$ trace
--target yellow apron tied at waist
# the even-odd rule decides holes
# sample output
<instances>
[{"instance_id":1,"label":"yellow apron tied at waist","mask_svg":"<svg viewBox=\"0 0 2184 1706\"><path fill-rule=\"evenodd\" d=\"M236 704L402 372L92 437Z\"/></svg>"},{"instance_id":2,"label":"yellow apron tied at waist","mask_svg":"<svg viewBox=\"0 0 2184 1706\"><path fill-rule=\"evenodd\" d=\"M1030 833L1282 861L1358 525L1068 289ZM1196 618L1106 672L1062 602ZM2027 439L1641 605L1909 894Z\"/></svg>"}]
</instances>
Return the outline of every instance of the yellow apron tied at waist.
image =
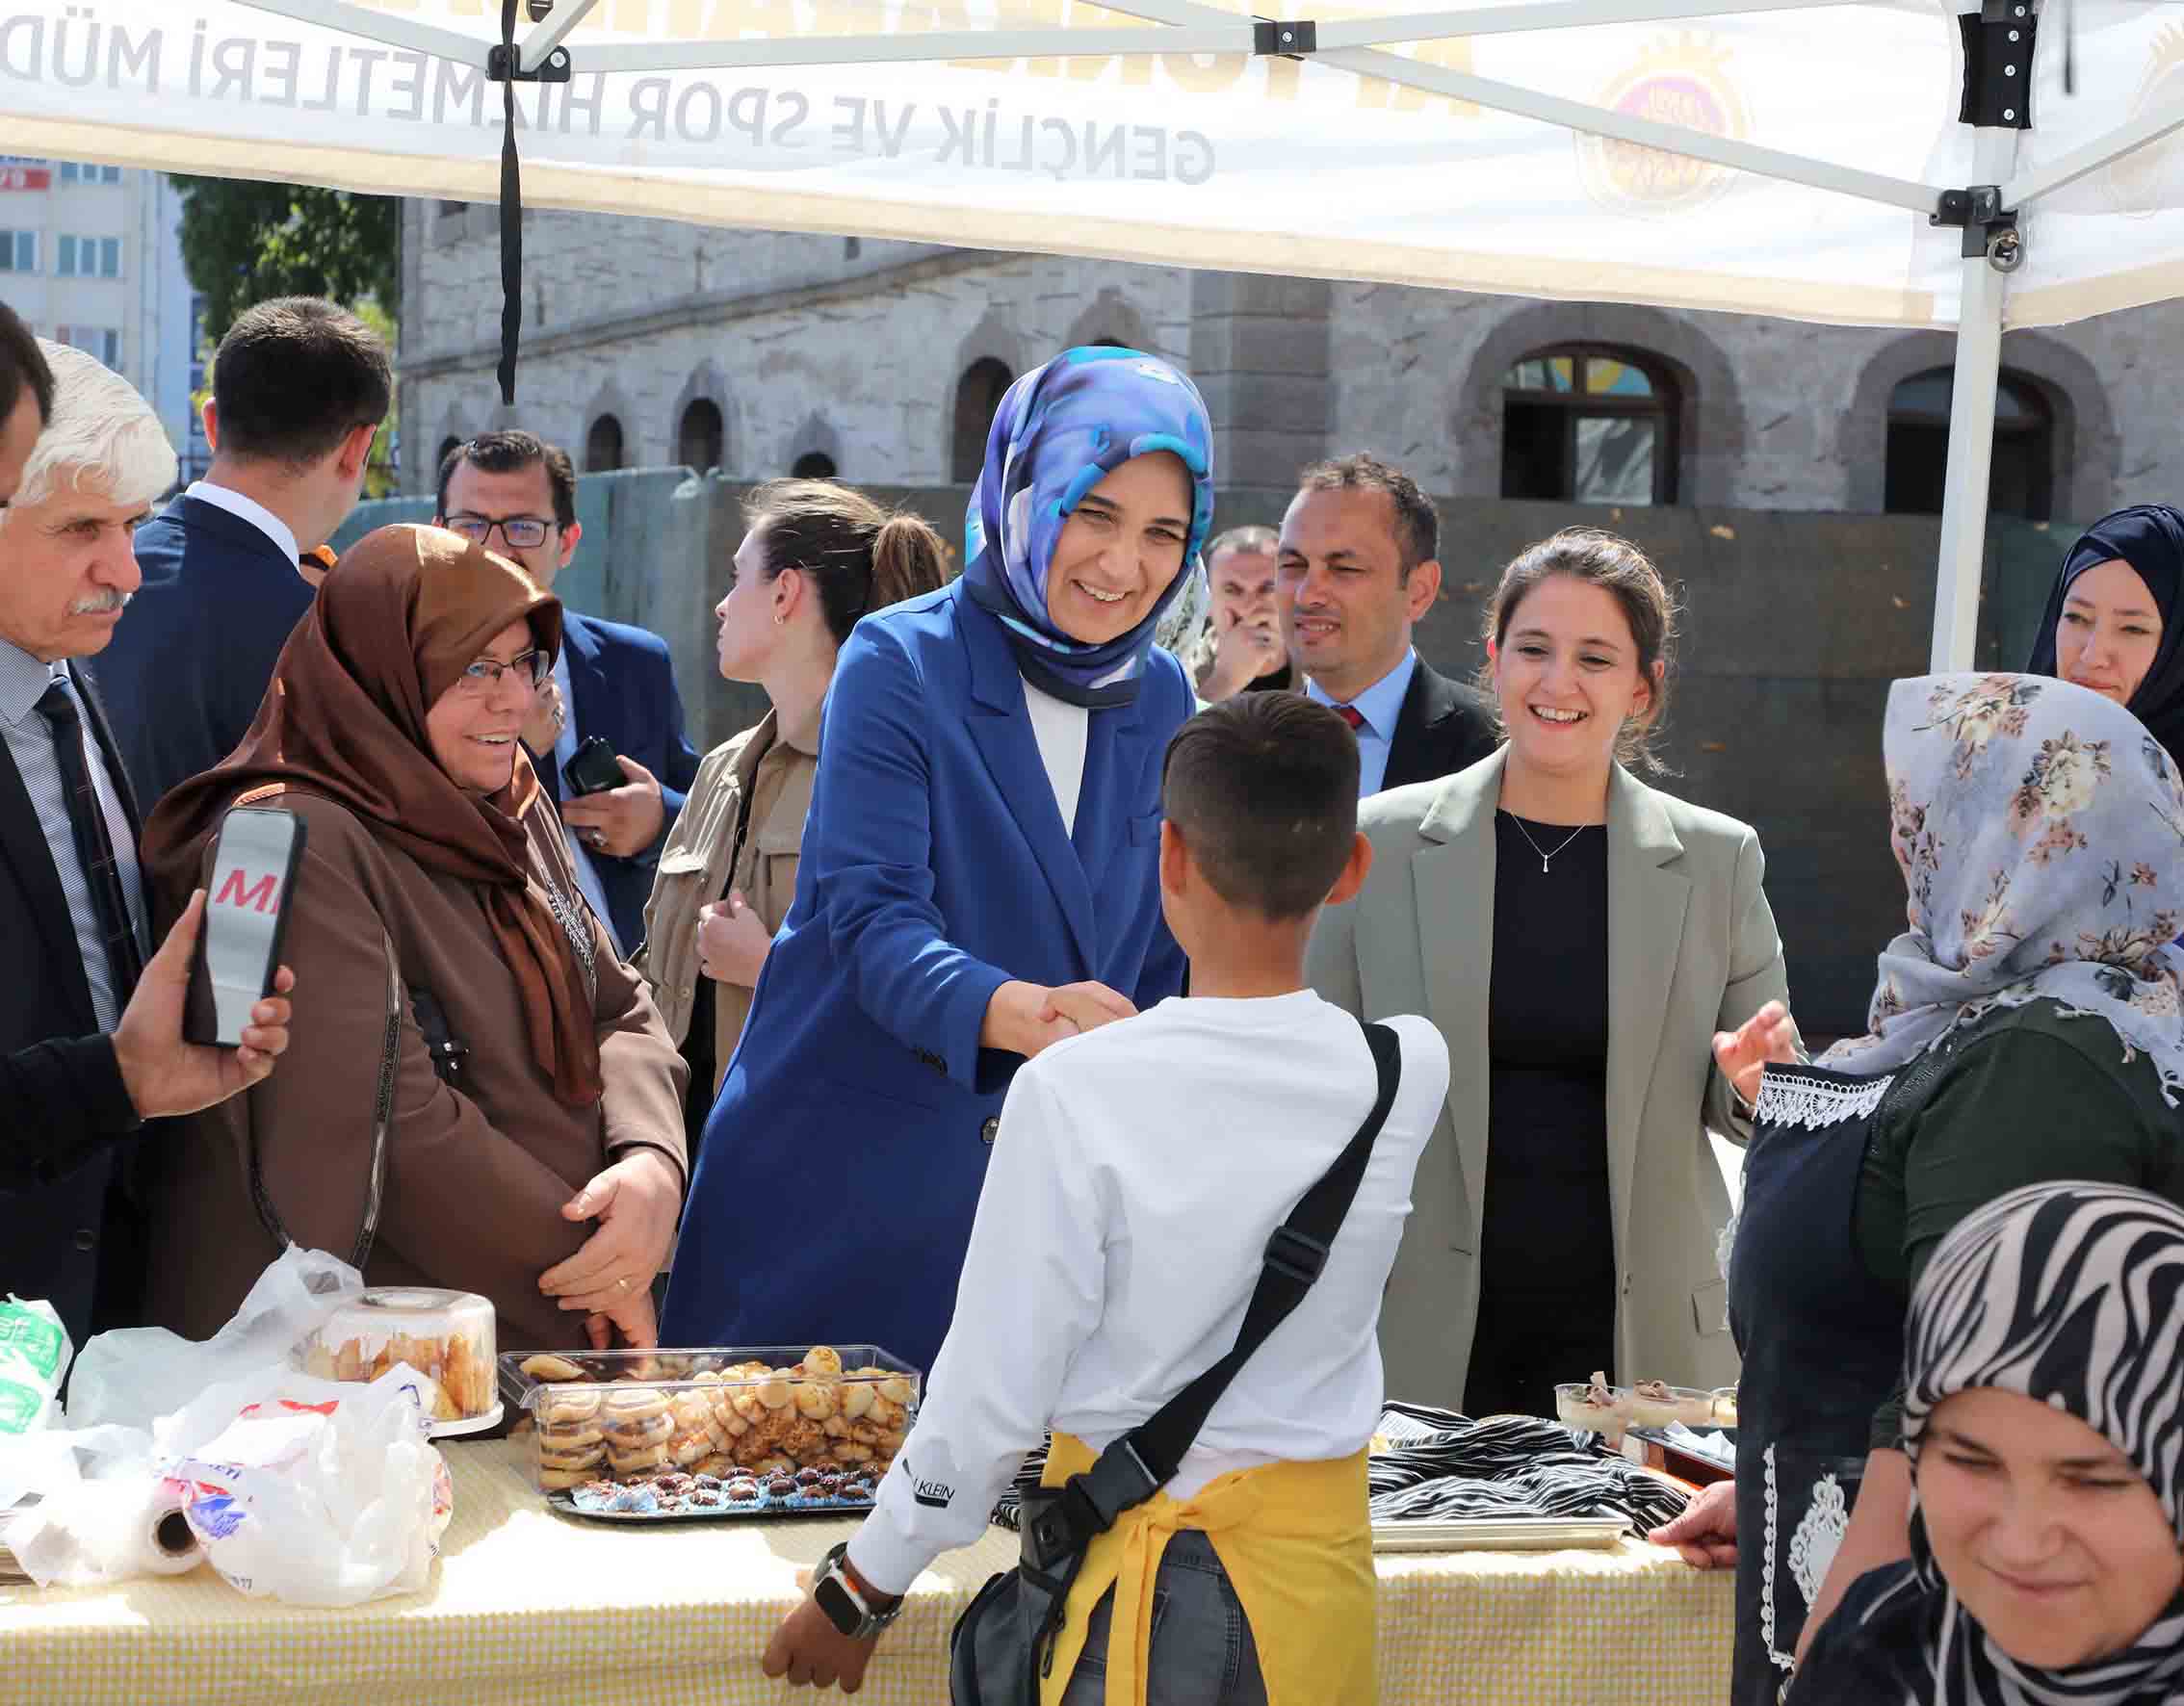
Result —
<instances>
[{"instance_id":1,"label":"yellow apron tied at waist","mask_svg":"<svg viewBox=\"0 0 2184 1706\"><path fill-rule=\"evenodd\" d=\"M1252 1628L1269 1706L1373 1706L1376 1696L1377 1589L1370 1543L1366 1452L1349 1458L1317 1461L1280 1461L1222 1475L1181 1503L1164 1491L1121 1514L1112 1528L1094 1538L1067 1600L1066 1618L1041 1687L1041 1706L1057 1706L1082 1652L1088 1619L1110 1586L1115 1595L1106 1663L1105 1706L1145 1706L1156 1579L1170 1536L1192 1529L1208 1535ZM1052 1487L1091 1467L1097 1455L1079 1438L1055 1433L1042 1481Z\"/></svg>"}]
</instances>

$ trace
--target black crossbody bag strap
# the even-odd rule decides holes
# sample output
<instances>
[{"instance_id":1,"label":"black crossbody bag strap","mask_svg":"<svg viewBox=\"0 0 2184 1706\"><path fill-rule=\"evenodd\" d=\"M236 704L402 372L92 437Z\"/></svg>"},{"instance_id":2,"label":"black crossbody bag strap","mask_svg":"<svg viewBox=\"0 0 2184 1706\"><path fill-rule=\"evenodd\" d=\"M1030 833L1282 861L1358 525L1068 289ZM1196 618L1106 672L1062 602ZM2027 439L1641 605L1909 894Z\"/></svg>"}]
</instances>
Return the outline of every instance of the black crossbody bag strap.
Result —
<instances>
[{"instance_id":1,"label":"black crossbody bag strap","mask_svg":"<svg viewBox=\"0 0 2184 1706\"><path fill-rule=\"evenodd\" d=\"M1173 1477L1210 1412L1240 1369L1302 1301L1316 1279L1352 1202L1400 1084L1400 1039L1384 1023L1364 1026L1379 1080L1376 1099L1363 1124L1326 1174L1307 1191L1265 1246L1264 1263L1234 1347L1141 1425L1107 1446L1091 1469L1073 1477L1036 1511L1027 1499L1023 1513L1023 1564L1027 1572L1050 1573L1109 1527L1120 1513L1151 1497Z\"/></svg>"}]
</instances>

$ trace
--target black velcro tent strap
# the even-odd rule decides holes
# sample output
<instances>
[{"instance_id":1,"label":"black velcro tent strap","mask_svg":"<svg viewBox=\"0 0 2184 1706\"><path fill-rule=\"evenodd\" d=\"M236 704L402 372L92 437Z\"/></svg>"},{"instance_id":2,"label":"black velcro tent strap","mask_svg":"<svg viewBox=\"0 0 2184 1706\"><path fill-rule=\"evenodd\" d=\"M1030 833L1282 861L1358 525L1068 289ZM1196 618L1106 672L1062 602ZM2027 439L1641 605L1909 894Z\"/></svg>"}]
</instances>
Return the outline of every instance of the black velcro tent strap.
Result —
<instances>
[{"instance_id":1,"label":"black velcro tent strap","mask_svg":"<svg viewBox=\"0 0 2184 1706\"><path fill-rule=\"evenodd\" d=\"M497 372L504 404L512 406L522 308L522 209L519 158L517 149L516 62L515 32L519 0L502 0L503 43L507 75L503 81L505 128L502 155L500 208L501 266L504 298L502 317L502 349Z\"/></svg>"},{"instance_id":2,"label":"black velcro tent strap","mask_svg":"<svg viewBox=\"0 0 2184 1706\"><path fill-rule=\"evenodd\" d=\"M1308 1190L1269 1240L1263 1267L1234 1348L1145 1422L1109 1447L1088 1477L1087 1494L1108 1523L1117 1512L1104 1508L1141 1469L1152 1485L1116 1510L1140 1501L1170 1480L1234 1377L1308 1293L1350 1207L1399 1086L1401 1064L1399 1038L1386 1023L1364 1027L1379 1079L1376 1099L1363 1124L1325 1176ZM1104 1475L1101 1470L1112 1457L1117 1463Z\"/></svg>"}]
</instances>

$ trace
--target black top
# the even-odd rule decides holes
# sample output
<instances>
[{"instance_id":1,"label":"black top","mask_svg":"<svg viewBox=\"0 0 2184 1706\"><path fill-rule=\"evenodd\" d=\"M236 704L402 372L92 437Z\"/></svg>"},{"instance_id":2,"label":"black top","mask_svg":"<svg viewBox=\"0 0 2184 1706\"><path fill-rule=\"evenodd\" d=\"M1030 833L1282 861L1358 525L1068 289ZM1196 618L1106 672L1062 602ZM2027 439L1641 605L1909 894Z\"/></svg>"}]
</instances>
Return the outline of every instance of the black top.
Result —
<instances>
[{"instance_id":1,"label":"black top","mask_svg":"<svg viewBox=\"0 0 2184 1706\"><path fill-rule=\"evenodd\" d=\"M1292 667L1287 660L1282 665L1258 677L1244 685L1240 691L1282 691L1290 690L1297 685Z\"/></svg>"},{"instance_id":2,"label":"black top","mask_svg":"<svg viewBox=\"0 0 2184 1706\"><path fill-rule=\"evenodd\" d=\"M1606 1363L1612 1350L1615 1266L1606 1155L1605 1073L1609 1031L1607 855L1605 829L1522 822L1497 812L1494 943L1489 996L1490 1053L1489 1145L1481 1248L1479 1322L1466 1392L1466 1409L1475 1415L1507 1409L1545 1414L1554 1380L1580 1380ZM1552 1347L1542 1338L1548 1323L1555 1324Z\"/></svg>"}]
</instances>

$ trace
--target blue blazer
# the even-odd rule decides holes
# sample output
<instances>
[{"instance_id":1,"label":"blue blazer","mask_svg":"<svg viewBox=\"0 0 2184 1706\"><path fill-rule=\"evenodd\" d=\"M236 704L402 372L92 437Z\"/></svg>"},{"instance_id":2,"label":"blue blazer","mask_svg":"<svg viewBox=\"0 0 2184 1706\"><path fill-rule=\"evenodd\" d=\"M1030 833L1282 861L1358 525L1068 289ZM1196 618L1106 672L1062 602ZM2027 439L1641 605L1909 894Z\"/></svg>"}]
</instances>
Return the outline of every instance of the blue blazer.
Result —
<instances>
[{"instance_id":1,"label":"blue blazer","mask_svg":"<svg viewBox=\"0 0 2184 1706\"><path fill-rule=\"evenodd\" d=\"M1066 833L1027 711L1023 684L1002 628L955 584L861 621L843 650L830 692L795 896L760 976L752 1010L705 1131L664 1308L663 1343L690 1346L875 1344L928 1369L946 1331L1004 1092L1020 1057L978 1047L983 1015L995 989L1013 978L1053 985L1096 978L1146 1007L1180 991L1184 962L1161 917L1157 878L1160 771L1166 744L1194 704L1180 664L1157 649L1132 705L1092 711L1075 834Z\"/></svg>"},{"instance_id":2,"label":"blue blazer","mask_svg":"<svg viewBox=\"0 0 2184 1706\"><path fill-rule=\"evenodd\" d=\"M315 595L293 560L254 526L210 504L182 495L137 531L134 547L143 583L95 665L124 769L146 814L168 790L223 761L247 733L268 689L279 653Z\"/></svg>"},{"instance_id":3,"label":"blue blazer","mask_svg":"<svg viewBox=\"0 0 2184 1706\"><path fill-rule=\"evenodd\" d=\"M666 813L660 838L630 859L590 855L609 903L612 925L626 954L634 955L643 933L643 918L661 845L675 822L701 760L686 737L683 711L665 641L650 631L586 616L563 607L563 633L573 702L569 710L579 737L605 737L618 753L645 766L660 782Z\"/></svg>"}]
</instances>

